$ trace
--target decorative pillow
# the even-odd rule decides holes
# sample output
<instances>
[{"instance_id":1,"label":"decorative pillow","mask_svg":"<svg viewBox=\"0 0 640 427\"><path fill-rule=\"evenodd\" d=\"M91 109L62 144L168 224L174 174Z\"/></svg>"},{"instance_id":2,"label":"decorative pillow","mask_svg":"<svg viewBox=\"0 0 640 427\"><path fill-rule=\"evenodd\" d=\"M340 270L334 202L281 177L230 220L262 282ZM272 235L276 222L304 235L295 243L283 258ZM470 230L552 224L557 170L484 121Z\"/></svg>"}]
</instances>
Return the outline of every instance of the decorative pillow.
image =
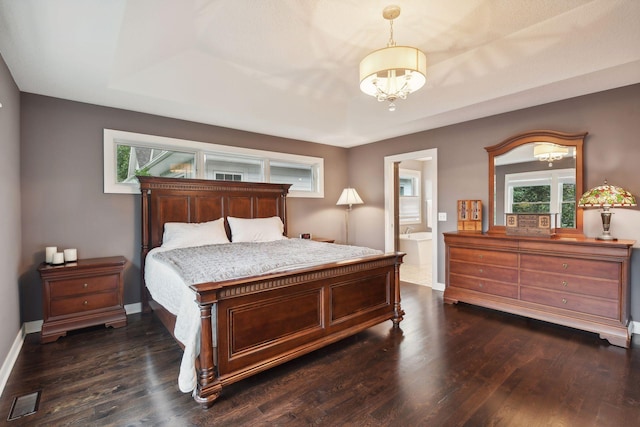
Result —
<instances>
[{"instance_id":1,"label":"decorative pillow","mask_svg":"<svg viewBox=\"0 0 640 427\"><path fill-rule=\"evenodd\" d=\"M283 235L284 229L284 225L280 217L276 216L273 217L248 219L244 218L226 217L231 230L232 242L265 242L277 240L286 239Z\"/></svg>"},{"instance_id":2,"label":"decorative pillow","mask_svg":"<svg viewBox=\"0 0 640 427\"><path fill-rule=\"evenodd\" d=\"M220 219L208 222L198 223L185 223L169 222L164 224L163 242L161 247L171 249L207 245L212 244L229 243L224 224L224 217Z\"/></svg>"}]
</instances>

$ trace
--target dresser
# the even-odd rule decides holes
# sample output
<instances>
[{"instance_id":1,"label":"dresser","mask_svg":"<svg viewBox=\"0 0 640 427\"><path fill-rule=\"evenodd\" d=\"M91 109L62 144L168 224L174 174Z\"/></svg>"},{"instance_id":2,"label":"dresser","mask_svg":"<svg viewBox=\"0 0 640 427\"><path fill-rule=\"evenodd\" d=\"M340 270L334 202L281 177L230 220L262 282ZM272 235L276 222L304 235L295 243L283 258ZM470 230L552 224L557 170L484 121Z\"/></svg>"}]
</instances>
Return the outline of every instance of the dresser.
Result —
<instances>
[{"instance_id":1,"label":"dresser","mask_svg":"<svg viewBox=\"0 0 640 427\"><path fill-rule=\"evenodd\" d=\"M630 321L629 274L631 247L635 242L630 240L602 241L580 237L562 238L535 238L501 235L453 233L444 233L446 249L446 288L443 296L446 303L464 302L597 333L612 344L629 348L631 338L629 328Z\"/></svg>"},{"instance_id":2,"label":"dresser","mask_svg":"<svg viewBox=\"0 0 640 427\"><path fill-rule=\"evenodd\" d=\"M60 337L66 335L67 331L101 324L114 327L126 326L127 320L123 304L123 270L127 260L121 256L101 258L81 259L76 262L58 266L42 263L38 269L42 280L43 306L43 322L41 336L41 341L45 343L55 341Z\"/></svg>"}]
</instances>

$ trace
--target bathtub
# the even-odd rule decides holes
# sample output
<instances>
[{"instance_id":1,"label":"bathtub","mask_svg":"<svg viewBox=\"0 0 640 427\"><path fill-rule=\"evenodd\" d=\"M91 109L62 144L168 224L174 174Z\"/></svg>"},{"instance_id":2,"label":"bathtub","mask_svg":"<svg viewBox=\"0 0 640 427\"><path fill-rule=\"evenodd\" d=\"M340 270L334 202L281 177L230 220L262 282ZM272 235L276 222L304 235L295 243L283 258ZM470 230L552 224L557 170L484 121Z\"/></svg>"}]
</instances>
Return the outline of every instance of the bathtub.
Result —
<instances>
[{"instance_id":1,"label":"bathtub","mask_svg":"<svg viewBox=\"0 0 640 427\"><path fill-rule=\"evenodd\" d=\"M403 263L415 265L431 264L432 248L432 232L414 232L409 234L400 234L399 239L399 251L406 253Z\"/></svg>"}]
</instances>

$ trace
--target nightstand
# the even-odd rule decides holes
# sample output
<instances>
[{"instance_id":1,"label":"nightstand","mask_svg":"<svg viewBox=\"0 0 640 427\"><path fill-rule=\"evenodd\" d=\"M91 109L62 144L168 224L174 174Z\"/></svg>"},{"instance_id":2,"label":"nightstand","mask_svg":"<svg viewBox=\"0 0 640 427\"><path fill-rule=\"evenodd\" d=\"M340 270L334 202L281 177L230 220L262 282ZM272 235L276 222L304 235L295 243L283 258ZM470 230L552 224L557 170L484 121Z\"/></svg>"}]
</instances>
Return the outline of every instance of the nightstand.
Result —
<instances>
[{"instance_id":1,"label":"nightstand","mask_svg":"<svg viewBox=\"0 0 640 427\"><path fill-rule=\"evenodd\" d=\"M81 259L75 262L57 266L43 263L38 268L42 281L44 322L42 326L41 339L42 343L52 342L65 335L67 331L102 324L116 328L126 326L127 320L123 304L123 270L127 260L121 256L101 258Z\"/></svg>"},{"instance_id":2,"label":"nightstand","mask_svg":"<svg viewBox=\"0 0 640 427\"><path fill-rule=\"evenodd\" d=\"M326 238L320 237L314 237L310 240L319 241L317 242L334 243L335 241L335 239Z\"/></svg>"}]
</instances>

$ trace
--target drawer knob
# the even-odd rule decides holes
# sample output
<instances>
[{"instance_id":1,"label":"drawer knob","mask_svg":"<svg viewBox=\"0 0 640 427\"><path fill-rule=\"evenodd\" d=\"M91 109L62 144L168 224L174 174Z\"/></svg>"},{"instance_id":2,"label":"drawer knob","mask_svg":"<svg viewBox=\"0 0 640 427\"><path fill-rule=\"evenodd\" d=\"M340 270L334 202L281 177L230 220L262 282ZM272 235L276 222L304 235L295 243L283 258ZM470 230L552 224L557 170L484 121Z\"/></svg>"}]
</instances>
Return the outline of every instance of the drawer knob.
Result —
<instances>
[{"instance_id":1,"label":"drawer knob","mask_svg":"<svg viewBox=\"0 0 640 427\"><path fill-rule=\"evenodd\" d=\"M563 269L567 269L568 267L568 263L563 263L562 265Z\"/></svg>"},{"instance_id":2,"label":"drawer knob","mask_svg":"<svg viewBox=\"0 0 640 427\"><path fill-rule=\"evenodd\" d=\"M482 259L483 259L483 255L479 255L479 258Z\"/></svg>"},{"instance_id":3,"label":"drawer knob","mask_svg":"<svg viewBox=\"0 0 640 427\"><path fill-rule=\"evenodd\" d=\"M568 284L567 281L562 281L562 285L563 287L567 287Z\"/></svg>"},{"instance_id":4,"label":"drawer knob","mask_svg":"<svg viewBox=\"0 0 640 427\"><path fill-rule=\"evenodd\" d=\"M563 304L567 304L567 299L565 298L563 298L562 301Z\"/></svg>"},{"instance_id":5,"label":"drawer knob","mask_svg":"<svg viewBox=\"0 0 640 427\"><path fill-rule=\"evenodd\" d=\"M483 288L483 284L481 283L480 283L477 285L481 288Z\"/></svg>"},{"instance_id":6,"label":"drawer knob","mask_svg":"<svg viewBox=\"0 0 640 427\"><path fill-rule=\"evenodd\" d=\"M483 273L483 269L479 269L479 273Z\"/></svg>"},{"instance_id":7,"label":"drawer knob","mask_svg":"<svg viewBox=\"0 0 640 427\"><path fill-rule=\"evenodd\" d=\"M88 286L87 282L86 284L85 282L83 285L83 288L87 288Z\"/></svg>"},{"instance_id":8,"label":"drawer knob","mask_svg":"<svg viewBox=\"0 0 640 427\"><path fill-rule=\"evenodd\" d=\"M88 305L88 301L86 299L83 303L83 305L86 305L84 306Z\"/></svg>"}]
</instances>

